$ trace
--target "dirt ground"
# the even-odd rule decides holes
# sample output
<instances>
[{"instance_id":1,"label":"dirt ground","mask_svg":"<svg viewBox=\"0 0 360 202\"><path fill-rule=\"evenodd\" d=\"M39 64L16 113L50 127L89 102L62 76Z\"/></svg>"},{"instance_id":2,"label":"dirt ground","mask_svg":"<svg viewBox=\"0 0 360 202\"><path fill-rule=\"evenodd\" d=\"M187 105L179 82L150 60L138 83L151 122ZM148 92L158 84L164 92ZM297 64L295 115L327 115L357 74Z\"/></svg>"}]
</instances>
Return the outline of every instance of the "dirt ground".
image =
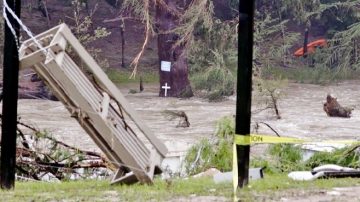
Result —
<instances>
[{"instance_id":1,"label":"dirt ground","mask_svg":"<svg viewBox=\"0 0 360 202\"><path fill-rule=\"evenodd\" d=\"M287 190L286 192L282 191L275 193L272 197L266 196L260 196L259 199L262 198L263 200L258 201L271 201L276 202L274 201L291 202L321 202L354 201L360 201L359 190L360 192L360 187L336 187L329 190Z\"/></svg>"},{"instance_id":2,"label":"dirt ground","mask_svg":"<svg viewBox=\"0 0 360 202\"><path fill-rule=\"evenodd\" d=\"M127 68L141 49L144 42L144 25L138 21L131 18L125 20L125 31L124 35L125 43L125 52L123 56L121 52L121 46L120 21L114 21L108 22L105 20L112 20L117 18L120 16L119 9L114 8L104 1L88 0L89 6L88 12L84 7L81 13L81 21L82 23L84 15L94 12L92 15L92 24L90 28L92 31L98 27L104 27L112 34L95 42L91 42L87 47L101 48L103 50L99 54L99 58L106 58L111 68L122 69L121 64L122 56L124 60ZM43 16L39 9L37 9L37 1L31 0L23 0L22 3L23 6L21 16L22 21L24 22L35 35L43 32L57 25L62 22L64 22L72 28L75 27L74 13L74 9L71 5L71 1L55 0L47 0L47 8L51 17L50 24L48 26L47 18ZM140 68L146 67L146 71L158 66L157 45L156 37L151 37L146 47L144 54L140 61ZM23 32L23 36L26 40L29 37Z\"/></svg>"}]
</instances>

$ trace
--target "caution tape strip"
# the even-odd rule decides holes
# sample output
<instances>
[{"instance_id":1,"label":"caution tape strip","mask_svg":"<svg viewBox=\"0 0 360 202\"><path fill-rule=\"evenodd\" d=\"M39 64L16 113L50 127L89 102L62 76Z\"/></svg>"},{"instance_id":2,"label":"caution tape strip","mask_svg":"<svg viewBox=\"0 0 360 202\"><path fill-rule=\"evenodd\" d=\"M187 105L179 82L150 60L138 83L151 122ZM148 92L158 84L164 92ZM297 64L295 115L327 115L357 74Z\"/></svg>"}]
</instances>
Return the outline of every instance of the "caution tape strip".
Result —
<instances>
[{"instance_id":1,"label":"caution tape strip","mask_svg":"<svg viewBox=\"0 0 360 202\"><path fill-rule=\"evenodd\" d=\"M233 191L234 195L233 200L234 198L234 202L236 201L236 202L238 201L237 196L238 179L238 174L237 157L237 152L236 143L234 143L233 146L233 172L232 170L233 174Z\"/></svg>"},{"instance_id":2,"label":"caution tape strip","mask_svg":"<svg viewBox=\"0 0 360 202\"><path fill-rule=\"evenodd\" d=\"M238 176L237 158L237 154L236 145L240 145L263 144L275 144L279 143L300 144L312 144L317 143L340 144L360 144L360 141L348 140L331 140L319 141L307 139L308 140L291 137L281 137L265 135L255 134L252 134L248 135L235 135L234 139L233 150L233 185L234 197L234 201L238 201L237 198Z\"/></svg>"},{"instance_id":3,"label":"caution tape strip","mask_svg":"<svg viewBox=\"0 0 360 202\"><path fill-rule=\"evenodd\" d=\"M262 144L269 144L280 143L299 144L318 143L347 144L360 144L360 141L350 140L325 140L321 141L308 139L302 139L291 137L281 137L265 135L255 134L252 134L248 135L235 135L234 142L237 145L241 145Z\"/></svg>"}]
</instances>

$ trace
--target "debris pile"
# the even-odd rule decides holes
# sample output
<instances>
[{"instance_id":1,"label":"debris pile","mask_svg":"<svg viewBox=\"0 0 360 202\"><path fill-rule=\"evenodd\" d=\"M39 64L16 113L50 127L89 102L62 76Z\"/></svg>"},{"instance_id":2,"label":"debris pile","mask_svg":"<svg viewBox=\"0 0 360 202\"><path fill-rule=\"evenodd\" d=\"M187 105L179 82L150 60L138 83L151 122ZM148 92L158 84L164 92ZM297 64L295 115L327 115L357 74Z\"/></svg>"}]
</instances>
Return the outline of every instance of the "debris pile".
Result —
<instances>
[{"instance_id":1,"label":"debris pile","mask_svg":"<svg viewBox=\"0 0 360 202\"><path fill-rule=\"evenodd\" d=\"M34 127L24 123L19 120L17 130L18 140L16 152L16 174L19 179L24 179L42 181L59 181L63 180L103 178L107 177L113 174L114 168L111 167L111 163L101 154L96 152L83 150L69 145L56 139L47 132L45 131L40 131Z\"/></svg>"}]
</instances>

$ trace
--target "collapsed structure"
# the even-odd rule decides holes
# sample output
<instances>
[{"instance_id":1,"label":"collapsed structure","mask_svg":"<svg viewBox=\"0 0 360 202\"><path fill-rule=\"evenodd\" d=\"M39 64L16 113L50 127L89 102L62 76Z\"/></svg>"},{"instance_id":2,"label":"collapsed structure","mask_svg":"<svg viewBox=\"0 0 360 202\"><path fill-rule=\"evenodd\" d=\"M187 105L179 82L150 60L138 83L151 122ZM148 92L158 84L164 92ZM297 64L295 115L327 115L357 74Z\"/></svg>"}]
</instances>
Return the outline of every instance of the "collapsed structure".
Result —
<instances>
[{"instance_id":1,"label":"collapsed structure","mask_svg":"<svg viewBox=\"0 0 360 202\"><path fill-rule=\"evenodd\" d=\"M141 120L121 93L119 89L113 84L95 61L71 32L67 25L63 24L57 26L26 41L22 45L19 52L20 56L20 69L32 67L36 72L44 81L56 96L65 106L71 114L80 124L104 153L109 160L118 169L112 180L112 183L125 183L130 184L138 181L142 183L151 183L155 174L161 173L160 165L167 152L166 146L157 138L153 134L149 129ZM151 148L146 147L144 143L145 138L141 139L138 133L142 133L150 143Z\"/></svg>"}]
</instances>

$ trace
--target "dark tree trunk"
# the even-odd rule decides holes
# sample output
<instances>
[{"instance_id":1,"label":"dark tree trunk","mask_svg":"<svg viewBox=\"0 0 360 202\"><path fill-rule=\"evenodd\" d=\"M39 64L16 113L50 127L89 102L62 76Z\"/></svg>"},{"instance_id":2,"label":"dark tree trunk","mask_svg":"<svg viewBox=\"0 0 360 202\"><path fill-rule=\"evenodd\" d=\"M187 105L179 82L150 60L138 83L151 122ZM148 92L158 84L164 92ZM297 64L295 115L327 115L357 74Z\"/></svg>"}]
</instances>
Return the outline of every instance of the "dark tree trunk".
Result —
<instances>
[{"instance_id":1,"label":"dark tree trunk","mask_svg":"<svg viewBox=\"0 0 360 202\"><path fill-rule=\"evenodd\" d=\"M106 0L107 3L115 8L120 8L123 2L123 0Z\"/></svg>"},{"instance_id":2,"label":"dark tree trunk","mask_svg":"<svg viewBox=\"0 0 360 202\"><path fill-rule=\"evenodd\" d=\"M213 0L213 4L215 9L214 10L214 16L224 21L228 20L232 20L235 16L235 13L234 15L235 10L231 10L234 8L230 7L233 5L234 6L236 5L235 1L233 2L230 1L232 0Z\"/></svg>"},{"instance_id":3,"label":"dark tree trunk","mask_svg":"<svg viewBox=\"0 0 360 202\"><path fill-rule=\"evenodd\" d=\"M309 32L307 28L305 30L304 38L303 53L303 57L306 58L307 56L307 50L308 38L308 34Z\"/></svg>"},{"instance_id":4,"label":"dark tree trunk","mask_svg":"<svg viewBox=\"0 0 360 202\"><path fill-rule=\"evenodd\" d=\"M157 3L156 12L156 23L158 35L158 53L159 61L160 89L159 96L165 96L165 90L161 87L166 85L171 87L167 92L167 96L174 97L189 97L193 96L193 94L188 77L188 64L185 51L187 50L185 44L175 45L179 41L180 36L170 31L177 27L179 25L178 18L174 13L169 11L170 10L181 12L181 7L185 9L188 5L188 1L172 0L164 0L166 6L163 6ZM170 72L164 71L161 70L161 61L166 61L171 62L171 68Z\"/></svg>"},{"instance_id":5,"label":"dark tree trunk","mask_svg":"<svg viewBox=\"0 0 360 202\"><path fill-rule=\"evenodd\" d=\"M50 28L51 15L50 17L47 6L47 2L42 0L38 0L38 9L39 9L43 16L44 17L48 18L47 19L48 28Z\"/></svg>"},{"instance_id":6,"label":"dark tree trunk","mask_svg":"<svg viewBox=\"0 0 360 202\"><path fill-rule=\"evenodd\" d=\"M121 61L121 67L125 68L125 61L124 57L125 58L124 54L125 50L125 37L124 39L125 23L123 17L120 21L120 26L121 42L121 52L122 56Z\"/></svg>"}]
</instances>

